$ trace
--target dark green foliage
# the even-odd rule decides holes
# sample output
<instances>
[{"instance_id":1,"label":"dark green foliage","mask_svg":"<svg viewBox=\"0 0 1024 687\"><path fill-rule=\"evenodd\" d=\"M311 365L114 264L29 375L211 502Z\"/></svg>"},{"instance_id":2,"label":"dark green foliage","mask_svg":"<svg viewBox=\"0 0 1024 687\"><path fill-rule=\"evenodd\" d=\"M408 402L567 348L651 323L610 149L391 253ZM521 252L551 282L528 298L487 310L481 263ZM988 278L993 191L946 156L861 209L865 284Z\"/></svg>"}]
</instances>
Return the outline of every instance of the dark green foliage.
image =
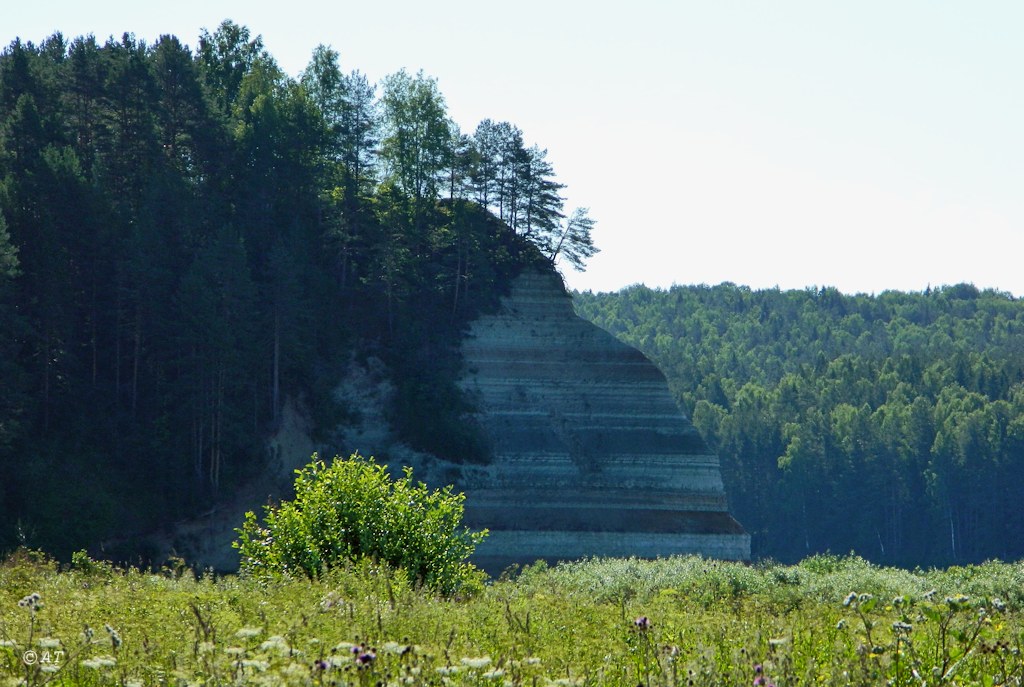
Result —
<instances>
[{"instance_id":1,"label":"dark green foliage","mask_svg":"<svg viewBox=\"0 0 1024 687\"><path fill-rule=\"evenodd\" d=\"M17 40L0 54L0 550L24 542L63 556L108 538L149 531L213 506L263 467L263 442L280 424L287 398L313 415L315 435L327 436L352 409L337 408L331 392L353 355L383 359L397 390L389 417L405 442L454 460L487 460L487 450L472 422L473 408L454 382L460 370L457 341L469 321L498 302L514 276L527 265L546 266L542 241L510 226L467 197L478 150L452 125L434 79L401 73L387 79L381 93L358 72L342 73L336 52L320 46L299 81L286 76L247 28L227 21L201 34L195 52L170 35L149 46L129 33L101 44L90 36L71 40L55 35L38 45ZM549 164L533 168L539 195L531 212L549 222L562 206Z\"/></svg>"},{"instance_id":2,"label":"dark green foliage","mask_svg":"<svg viewBox=\"0 0 1024 687\"><path fill-rule=\"evenodd\" d=\"M354 454L348 460L336 456L329 466L314 454L311 464L296 472L295 499L267 508L262 526L252 511L247 513L234 546L240 551L242 573L261 576L302 575L314 578L329 569L367 557L402 569L413 583L420 583L448 595L477 582L479 574L467 560L487 532L473 532L461 527L464 495L453 493L451 486L439 491L413 481L411 468L405 468L402 478L392 479L383 466Z\"/></svg>"},{"instance_id":3,"label":"dark green foliage","mask_svg":"<svg viewBox=\"0 0 1024 687\"><path fill-rule=\"evenodd\" d=\"M1018 506L1024 451L1024 305L1006 294L960 285L916 293L885 292L877 296L846 296L831 288L800 291L756 291L724 283L718 286L675 287L665 292L635 286L615 294L576 294L577 311L644 351L664 371L683 408L721 458L733 512L752 534L755 554L791 561L815 552L854 550L873 559L910 566L1024 556L1024 522Z\"/></svg>"}]
</instances>

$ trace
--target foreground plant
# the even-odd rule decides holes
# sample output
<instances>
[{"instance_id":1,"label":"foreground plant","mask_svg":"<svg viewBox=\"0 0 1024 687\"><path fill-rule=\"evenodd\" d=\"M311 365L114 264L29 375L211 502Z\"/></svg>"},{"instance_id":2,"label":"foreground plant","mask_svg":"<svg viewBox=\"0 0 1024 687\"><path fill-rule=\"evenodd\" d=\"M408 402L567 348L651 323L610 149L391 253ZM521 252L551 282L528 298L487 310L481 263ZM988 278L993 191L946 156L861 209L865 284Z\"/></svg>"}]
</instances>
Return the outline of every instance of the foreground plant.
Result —
<instances>
[{"instance_id":1,"label":"foreground plant","mask_svg":"<svg viewBox=\"0 0 1024 687\"><path fill-rule=\"evenodd\" d=\"M234 546L240 551L242 572L258 576L303 575L314 578L328 569L366 556L404 570L412 583L420 583L447 595L480 584L481 574L467 560L487 533L461 528L464 496L450 487L431 491L421 482L414 482L411 468L405 468L403 476L393 481L384 466L355 454L346 460L336 456L329 466L315 454L310 464L297 472L294 500L266 508L263 526L252 511L247 513Z\"/></svg>"}]
</instances>

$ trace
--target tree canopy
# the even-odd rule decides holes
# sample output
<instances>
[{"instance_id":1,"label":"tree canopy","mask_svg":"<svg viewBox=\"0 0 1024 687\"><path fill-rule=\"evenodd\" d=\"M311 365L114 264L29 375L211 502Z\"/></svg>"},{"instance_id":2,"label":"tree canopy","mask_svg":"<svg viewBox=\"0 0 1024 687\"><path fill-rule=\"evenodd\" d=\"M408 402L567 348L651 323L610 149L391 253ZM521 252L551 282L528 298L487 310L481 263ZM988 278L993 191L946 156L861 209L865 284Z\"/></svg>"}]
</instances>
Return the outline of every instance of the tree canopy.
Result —
<instances>
[{"instance_id":1,"label":"tree canopy","mask_svg":"<svg viewBox=\"0 0 1024 687\"><path fill-rule=\"evenodd\" d=\"M907 565L977 562L988 558L1017 559L1024 555L1024 521L1019 510L1019 476L1024 468L1024 303L1005 294L962 284L915 293L885 292L876 296L841 294L835 288L757 291L727 283L716 286L678 286L664 291L635 286L613 294L576 293L577 311L646 353L666 374L677 399L720 458L733 513L753 535L753 553L791 561L819 552L845 553L853 550L874 560Z\"/></svg>"},{"instance_id":2,"label":"tree canopy","mask_svg":"<svg viewBox=\"0 0 1024 687\"><path fill-rule=\"evenodd\" d=\"M404 440L458 461L480 459L483 449L465 417L472 408L456 387L458 335L469 320L493 305L519 269L553 260L542 226L552 227L563 203L550 164L532 167L546 195L524 201L526 170L501 192L531 219L505 217L481 198L485 160L475 138L457 131L434 78L400 71L374 86L358 70L342 71L339 53L320 45L298 79L286 76L250 29L229 21L203 32L194 51L171 35L148 44L129 33L104 41L54 35L37 44L15 40L0 55L0 548L27 542L63 554L126 529L146 530L206 507L263 467L263 441L279 425L285 398L301 399L320 429L354 414L334 401L329 387L352 356L379 356L397 379L391 417ZM544 157L523 147L517 138L518 165Z\"/></svg>"}]
</instances>

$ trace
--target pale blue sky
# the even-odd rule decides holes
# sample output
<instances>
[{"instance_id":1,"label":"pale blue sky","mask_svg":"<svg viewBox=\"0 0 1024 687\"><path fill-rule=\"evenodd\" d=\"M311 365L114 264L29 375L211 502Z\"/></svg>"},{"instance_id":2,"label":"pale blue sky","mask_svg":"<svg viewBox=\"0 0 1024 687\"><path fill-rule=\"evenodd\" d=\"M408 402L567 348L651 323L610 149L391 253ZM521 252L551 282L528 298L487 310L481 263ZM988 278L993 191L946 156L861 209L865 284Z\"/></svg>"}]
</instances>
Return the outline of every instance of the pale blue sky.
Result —
<instances>
[{"instance_id":1,"label":"pale blue sky","mask_svg":"<svg viewBox=\"0 0 1024 687\"><path fill-rule=\"evenodd\" d=\"M506 119L522 128L527 142L546 147L572 206L587 206L598 223L594 235L601 250L584 275L568 274L571 287L607 291L640 281L652 286L730 281L758 288L833 285L848 293L911 290L963 281L1024 295L1024 87L1024 5L1018 2L731 2L635 0L629 4L527 0L500 3L467 0L320 3L304 0L273 4L187 0L164 3L49 0L5 11L0 40L40 40L58 29L69 37L92 32L100 39L128 30L149 41L170 32L194 48L201 27L213 29L226 17L251 28L290 75L297 75L318 43L329 44L341 53L343 69L360 69L374 81L403 67L436 76L455 120L469 133L481 118Z\"/></svg>"}]
</instances>

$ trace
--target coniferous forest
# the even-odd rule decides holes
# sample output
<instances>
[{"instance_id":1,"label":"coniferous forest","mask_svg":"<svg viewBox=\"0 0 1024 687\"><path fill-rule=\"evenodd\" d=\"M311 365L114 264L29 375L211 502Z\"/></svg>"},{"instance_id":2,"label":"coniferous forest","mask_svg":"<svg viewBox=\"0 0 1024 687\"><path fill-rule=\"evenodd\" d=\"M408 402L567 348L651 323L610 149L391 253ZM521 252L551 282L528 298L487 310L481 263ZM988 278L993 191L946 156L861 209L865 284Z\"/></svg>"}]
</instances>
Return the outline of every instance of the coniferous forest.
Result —
<instances>
[{"instance_id":1,"label":"coniferous forest","mask_svg":"<svg viewBox=\"0 0 1024 687\"><path fill-rule=\"evenodd\" d=\"M911 293L848 296L830 288L799 291L755 290L727 283L716 286L676 286L664 291L635 286L613 294L577 293L574 299L578 312L645 352L664 371L679 402L720 458L731 509L752 535L753 555L793 561L815 553L857 553L874 561L905 566L961 564L995 558L1014 561L1024 556L1024 518L1020 506L1024 468L1024 303L1007 294L961 284Z\"/></svg>"},{"instance_id":2,"label":"coniferous forest","mask_svg":"<svg viewBox=\"0 0 1024 687\"><path fill-rule=\"evenodd\" d=\"M467 135L451 120L435 79L402 71L373 84L358 71L342 70L338 52L320 45L299 78L288 77L246 27L225 20L214 32L204 31L193 49L169 35L149 45L130 34L104 41L54 35L37 44L17 39L0 53L0 551L25 543L62 555L125 531L138 532L209 508L264 466L264 442L279 424L286 398L300 405L318 428L330 427L358 412L331 399L331 387L352 357L373 356L387 364L396 386L390 421L409 444L457 460L480 459L479 441L463 417L468 407L455 386L458 332L475 313L494 304L511 275L531 263L577 266L594 252L586 210L567 211L545 149L524 144L523 132L508 122L486 120Z\"/></svg>"}]
</instances>

